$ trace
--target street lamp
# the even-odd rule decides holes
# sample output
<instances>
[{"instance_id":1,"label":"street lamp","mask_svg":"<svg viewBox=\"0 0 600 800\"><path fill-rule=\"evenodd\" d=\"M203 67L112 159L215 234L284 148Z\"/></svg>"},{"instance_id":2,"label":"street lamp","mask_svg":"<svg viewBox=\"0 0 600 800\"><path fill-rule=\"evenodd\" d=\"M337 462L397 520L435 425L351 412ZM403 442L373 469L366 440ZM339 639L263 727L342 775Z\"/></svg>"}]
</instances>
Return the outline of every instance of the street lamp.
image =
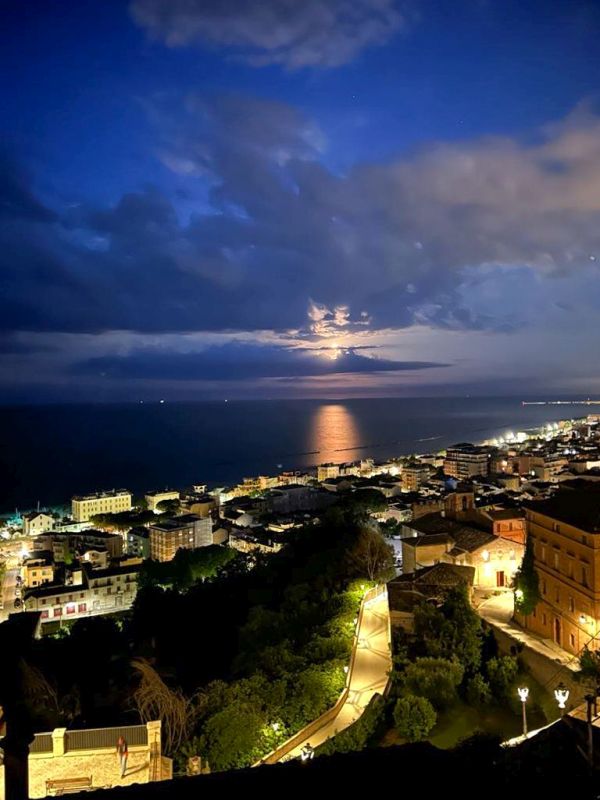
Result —
<instances>
[{"instance_id":1,"label":"street lamp","mask_svg":"<svg viewBox=\"0 0 600 800\"><path fill-rule=\"evenodd\" d=\"M515 592L515 596L518 602L522 601L524 594L522 589L516 589Z\"/></svg>"},{"instance_id":2,"label":"street lamp","mask_svg":"<svg viewBox=\"0 0 600 800\"><path fill-rule=\"evenodd\" d=\"M523 734L524 737L527 737L527 725L526 708L526 704L529 694L529 687L520 687L517 689L520 701L522 702L522 712Z\"/></svg>"},{"instance_id":3,"label":"street lamp","mask_svg":"<svg viewBox=\"0 0 600 800\"><path fill-rule=\"evenodd\" d=\"M314 748L308 742L301 750L300 758L303 763L305 763L314 758Z\"/></svg>"},{"instance_id":4,"label":"street lamp","mask_svg":"<svg viewBox=\"0 0 600 800\"><path fill-rule=\"evenodd\" d=\"M557 686L554 692L555 698L561 711L561 715L564 714L564 710L570 694L568 687L567 689L562 683Z\"/></svg>"}]
</instances>

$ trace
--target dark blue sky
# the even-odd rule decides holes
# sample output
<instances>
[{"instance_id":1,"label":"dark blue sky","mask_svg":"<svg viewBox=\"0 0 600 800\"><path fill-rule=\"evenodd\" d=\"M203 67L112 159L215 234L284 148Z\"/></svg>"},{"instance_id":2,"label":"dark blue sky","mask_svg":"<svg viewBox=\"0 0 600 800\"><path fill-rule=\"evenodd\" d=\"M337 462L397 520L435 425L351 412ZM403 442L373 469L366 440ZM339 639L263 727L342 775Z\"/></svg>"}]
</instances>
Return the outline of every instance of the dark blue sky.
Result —
<instances>
[{"instance_id":1,"label":"dark blue sky","mask_svg":"<svg viewBox=\"0 0 600 800\"><path fill-rule=\"evenodd\" d=\"M337 0L101 0L9 2L4 2L0 62L3 104L0 164L0 247L1 289L0 388L4 402L56 399L293 395L314 396L475 392L596 392L600 387L596 364L600 245L600 121L598 115L600 4L594 2Z\"/></svg>"}]
</instances>

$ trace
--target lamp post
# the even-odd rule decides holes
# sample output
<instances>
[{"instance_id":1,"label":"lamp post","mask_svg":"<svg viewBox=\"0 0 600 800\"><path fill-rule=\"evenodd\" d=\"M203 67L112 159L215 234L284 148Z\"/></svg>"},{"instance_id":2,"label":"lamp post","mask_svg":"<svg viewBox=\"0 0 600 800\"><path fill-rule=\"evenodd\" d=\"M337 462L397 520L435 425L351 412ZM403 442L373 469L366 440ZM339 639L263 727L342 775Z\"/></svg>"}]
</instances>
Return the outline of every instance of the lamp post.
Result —
<instances>
[{"instance_id":1,"label":"lamp post","mask_svg":"<svg viewBox=\"0 0 600 800\"><path fill-rule=\"evenodd\" d=\"M562 716L564 715L567 702L570 694L569 689L564 686L561 682L554 691L554 695L559 707Z\"/></svg>"},{"instance_id":2,"label":"lamp post","mask_svg":"<svg viewBox=\"0 0 600 800\"><path fill-rule=\"evenodd\" d=\"M523 733L523 737L527 737L527 727L526 704L529 693L528 687L519 687L517 691L522 704L522 715Z\"/></svg>"},{"instance_id":3,"label":"lamp post","mask_svg":"<svg viewBox=\"0 0 600 800\"><path fill-rule=\"evenodd\" d=\"M306 763L314 758L314 748L307 742L305 746L301 750L300 758L302 763Z\"/></svg>"}]
</instances>

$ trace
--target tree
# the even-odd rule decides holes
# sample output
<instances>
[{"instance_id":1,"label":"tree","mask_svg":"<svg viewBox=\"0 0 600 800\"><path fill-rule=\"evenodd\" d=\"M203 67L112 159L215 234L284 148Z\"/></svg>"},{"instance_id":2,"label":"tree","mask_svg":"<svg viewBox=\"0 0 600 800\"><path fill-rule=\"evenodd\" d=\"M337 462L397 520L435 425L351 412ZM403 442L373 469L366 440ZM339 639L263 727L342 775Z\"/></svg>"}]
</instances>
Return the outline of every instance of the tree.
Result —
<instances>
[{"instance_id":1,"label":"tree","mask_svg":"<svg viewBox=\"0 0 600 800\"><path fill-rule=\"evenodd\" d=\"M426 738L437 721L436 713L432 705L426 698L410 694L402 697L396 702L393 713L394 723L399 734L409 742L417 742Z\"/></svg>"},{"instance_id":2,"label":"tree","mask_svg":"<svg viewBox=\"0 0 600 800\"><path fill-rule=\"evenodd\" d=\"M139 674L140 682L134 694L133 699L141 718L144 723L154 720L161 720L166 752L172 753L178 749L185 740L189 738L197 712L196 697L186 698L181 691L169 688L156 670L144 659L140 658L132 660L132 665Z\"/></svg>"},{"instance_id":3,"label":"tree","mask_svg":"<svg viewBox=\"0 0 600 800\"><path fill-rule=\"evenodd\" d=\"M516 658L512 656L501 656L490 659L487 664L487 673L493 696L497 699L502 700L507 700L511 698L513 685L518 673L518 663Z\"/></svg>"},{"instance_id":4,"label":"tree","mask_svg":"<svg viewBox=\"0 0 600 800\"><path fill-rule=\"evenodd\" d=\"M177 499L166 499L161 501L156 504L156 508L161 514L172 515L176 514L180 509L180 501Z\"/></svg>"},{"instance_id":5,"label":"tree","mask_svg":"<svg viewBox=\"0 0 600 800\"><path fill-rule=\"evenodd\" d=\"M395 575L393 550L385 541L384 537L372 527L364 527L359 533L356 543L350 552L350 561L358 571L359 575L375 582L385 582Z\"/></svg>"},{"instance_id":6,"label":"tree","mask_svg":"<svg viewBox=\"0 0 600 800\"><path fill-rule=\"evenodd\" d=\"M540 600L539 581L539 577L535 567L535 559L532 539L527 537L523 559L519 568L515 574L513 583L514 593L514 606L517 611L525 616L530 615L534 610Z\"/></svg>"},{"instance_id":7,"label":"tree","mask_svg":"<svg viewBox=\"0 0 600 800\"><path fill-rule=\"evenodd\" d=\"M423 603L415 609L415 632L417 639L422 642L427 655L452 659L461 663L467 672L475 672L480 665L482 644L481 621L469 602L466 586L458 586L450 590L441 606L437 609L428 603Z\"/></svg>"},{"instance_id":8,"label":"tree","mask_svg":"<svg viewBox=\"0 0 600 800\"><path fill-rule=\"evenodd\" d=\"M594 688L600 684L600 650L592 651L586 645L583 649L579 658L579 671L576 675L577 679L594 687Z\"/></svg>"},{"instance_id":9,"label":"tree","mask_svg":"<svg viewBox=\"0 0 600 800\"><path fill-rule=\"evenodd\" d=\"M439 658L419 658L413 663L408 665L404 673L403 684L405 692L427 698L436 709L444 709L453 705L457 699L457 689L463 678L464 668L457 662Z\"/></svg>"},{"instance_id":10,"label":"tree","mask_svg":"<svg viewBox=\"0 0 600 800\"><path fill-rule=\"evenodd\" d=\"M485 680L478 672L468 681L466 689L466 696L468 704L475 707L487 705L491 702L491 692L489 684Z\"/></svg>"},{"instance_id":11,"label":"tree","mask_svg":"<svg viewBox=\"0 0 600 800\"><path fill-rule=\"evenodd\" d=\"M267 720L258 710L250 705L234 703L210 718L204 727L203 743L205 752L212 770L221 771L249 766L260 758L263 753L262 743L263 733Z\"/></svg>"}]
</instances>

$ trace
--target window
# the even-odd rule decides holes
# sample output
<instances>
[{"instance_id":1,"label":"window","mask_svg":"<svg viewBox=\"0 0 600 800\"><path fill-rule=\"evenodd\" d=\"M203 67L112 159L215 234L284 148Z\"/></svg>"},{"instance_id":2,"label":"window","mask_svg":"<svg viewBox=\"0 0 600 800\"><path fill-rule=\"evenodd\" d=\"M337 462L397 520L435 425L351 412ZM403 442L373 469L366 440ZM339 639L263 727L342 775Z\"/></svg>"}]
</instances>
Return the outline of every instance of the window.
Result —
<instances>
[{"instance_id":1,"label":"window","mask_svg":"<svg viewBox=\"0 0 600 800\"><path fill-rule=\"evenodd\" d=\"M560 592L559 587L556 587L555 590L555 602L558 604L560 601Z\"/></svg>"},{"instance_id":2,"label":"window","mask_svg":"<svg viewBox=\"0 0 600 800\"><path fill-rule=\"evenodd\" d=\"M575 606L573 597L569 597L569 611L573 614L575 610Z\"/></svg>"},{"instance_id":3,"label":"window","mask_svg":"<svg viewBox=\"0 0 600 800\"><path fill-rule=\"evenodd\" d=\"M54 608L53 615L54 617L58 617L62 615L62 608L60 607L56 607L58 608Z\"/></svg>"},{"instance_id":4,"label":"window","mask_svg":"<svg viewBox=\"0 0 600 800\"><path fill-rule=\"evenodd\" d=\"M546 582L544 578L542 581L542 588L541 586L542 595L546 596Z\"/></svg>"},{"instance_id":5,"label":"window","mask_svg":"<svg viewBox=\"0 0 600 800\"><path fill-rule=\"evenodd\" d=\"M588 586L587 575L587 568L584 566L582 566L581 569L582 578L581 579L582 584L587 587Z\"/></svg>"},{"instance_id":6,"label":"window","mask_svg":"<svg viewBox=\"0 0 600 800\"><path fill-rule=\"evenodd\" d=\"M49 613L48 609L46 609L41 612L41 617L42 619L46 619L49 617Z\"/></svg>"},{"instance_id":7,"label":"window","mask_svg":"<svg viewBox=\"0 0 600 800\"><path fill-rule=\"evenodd\" d=\"M541 549L541 561L544 562L546 561L546 550L545 546L542 546Z\"/></svg>"},{"instance_id":8,"label":"window","mask_svg":"<svg viewBox=\"0 0 600 800\"><path fill-rule=\"evenodd\" d=\"M545 612L542 616L542 622L544 626L547 624L547 618Z\"/></svg>"},{"instance_id":9,"label":"window","mask_svg":"<svg viewBox=\"0 0 600 800\"><path fill-rule=\"evenodd\" d=\"M556 552L555 551L553 555L554 565L554 569L558 570L559 568L559 554Z\"/></svg>"}]
</instances>

